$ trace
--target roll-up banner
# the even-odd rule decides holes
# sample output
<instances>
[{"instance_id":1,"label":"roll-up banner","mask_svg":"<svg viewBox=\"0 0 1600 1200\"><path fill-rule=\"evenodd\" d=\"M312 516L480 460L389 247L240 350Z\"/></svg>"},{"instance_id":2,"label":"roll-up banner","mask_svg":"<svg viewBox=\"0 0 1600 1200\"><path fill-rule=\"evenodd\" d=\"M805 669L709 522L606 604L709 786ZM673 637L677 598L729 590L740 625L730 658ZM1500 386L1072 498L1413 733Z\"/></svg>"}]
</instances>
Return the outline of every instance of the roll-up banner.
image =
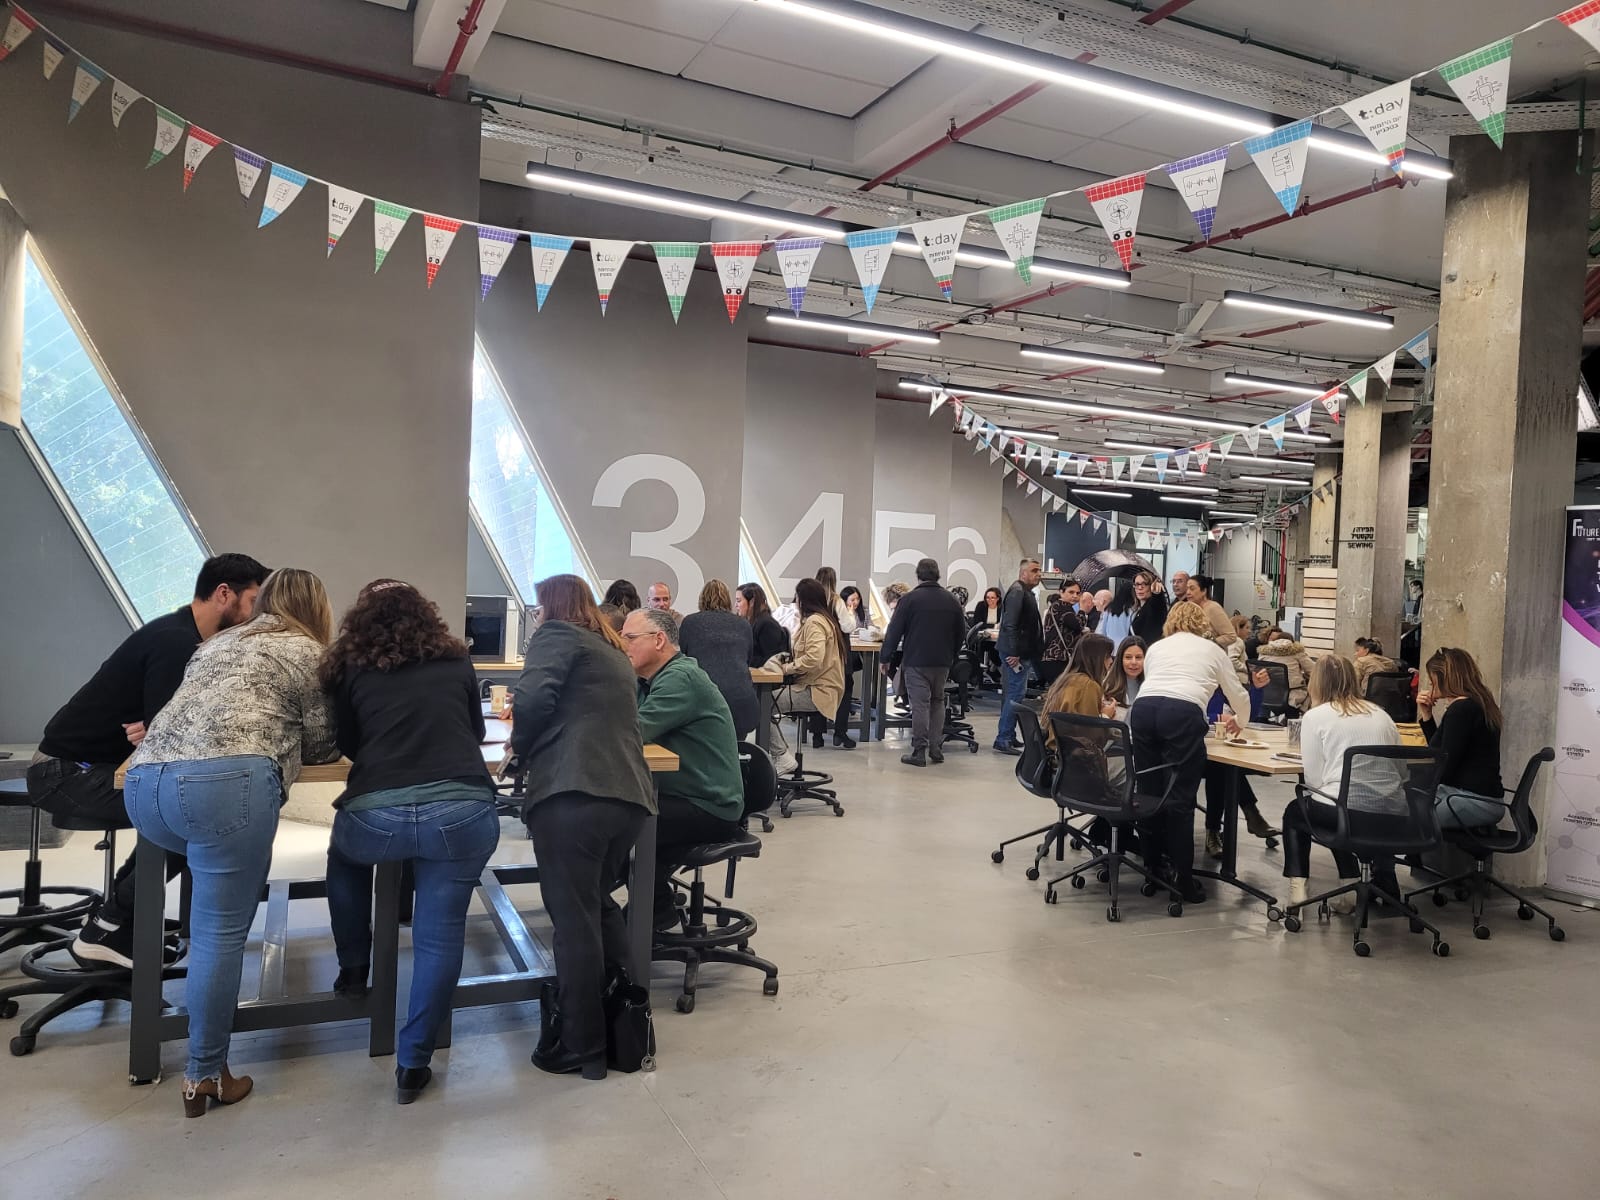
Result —
<instances>
[{"instance_id":1,"label":"roll-up banner","mask_svg":"<svg viewBox=\"0 0 1600 1200\"><path fill-rule=\"evenodd\" d=\"M1566 548L1560 656L1560 682L1554 786L1548 799L1545 831L1548 891L1600 907L1600 507L1572 507L1566 510Z\"/></svg>"}]
</instances>

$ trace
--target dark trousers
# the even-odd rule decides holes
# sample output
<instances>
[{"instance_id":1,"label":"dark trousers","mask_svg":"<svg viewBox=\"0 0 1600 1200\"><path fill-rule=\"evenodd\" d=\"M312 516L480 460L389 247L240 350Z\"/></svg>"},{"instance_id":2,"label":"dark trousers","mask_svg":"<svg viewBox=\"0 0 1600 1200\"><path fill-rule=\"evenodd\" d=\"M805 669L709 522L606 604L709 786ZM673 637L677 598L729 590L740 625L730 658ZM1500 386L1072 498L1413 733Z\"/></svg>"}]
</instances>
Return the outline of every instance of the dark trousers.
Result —
<instances>
[{"instance_id":1,"label":"dark trousers","mask_svg":"<svg viewBox=\"0 0 1600 1200\"><path fill-rule=\"evenodd\" d=\"M1237 775L1239 804L1242 811L1248 811L1255 808L1256 800L1248 778L1248 773L1229 765L1213 763L1208 760L1204 775L1205 811L1205 827L1208 832L1221 834L1227 801L1230 773Z\"/></svg>"},{"instance_id":2,"label":"dark trousers","mask_svg":"<svg viewBox=\"0 0 1600 1200\"><path fill-rule=\"evenodd\" d=\"M912 753L922 753L931 748L937 751L942 744L945 715L945 687L949 674L949 668L924 668L908 666L902 669L912 712Z\"/></svg>"},{"instance_id":3,"label":"dark trousers","mask_svg":"<svg viewBox=\"0 0 1600 1200\"><path fill-rule=\"evenodd\" d=\"M657 830L657 868L654 904L657 912L670 912L673 904L672 889L667 877L683 865L686 853L692 847L729 841L741 836L738 822L716 816L685 797L662 795L658 798L659 808Z\"/></svg>"},{"instance_id":4,"label":"dark trousers","mask_svg":"<svg viewBox=\"0 0 1600 1200\"><path fill-rule=\"evenodd\" d=\"M27 768L27 789L30 803L52 816L59 829L131 829L122 791L114 785L115 767L110 765L83 765L49 757ZM123 926L132 920L134 903L134 856L132 852L115 873L111 894L105 897L96 915L106 924ZM187 867L183 854L169 852L166 859L168 880Z\"/></svg>"},{"instance_id":5,"label":"dark trousers","mask_svg":"<svg viewBox=\"0 0 1600 1200\"><path fill-rule=\"evenodd\" d=\"M1333 805L1313 802L1306 806L1310 811L1309 819L1298 802L1291 802L1284 811L1282 826L1282 840L1284 856L1283 876L1288 877L1308 878L1313 829L1326 835L1337 830L1337 811ZM1360 836L1366 826L1372 833L1394 824L1396 818L1360 812L1350 812L1351 833ZM1374 862L1373 880L1392 894L1398 895L1392 859ZM1358 859L1348 852L1332 851L1340 879L1357 878L1360 872Z\"/></svg>"},{"instance_id":6,"label":"dark trousers","mask_svg":"<svg viewBox=\"0 0 1600 1200\"><path fill-rule=\"evenodd\" d=\"M1067 665L1066 661L1046 660L1041 660L1034 665L1042 687L1047 690L1065 670Z\"/></svg>"},{"instance_id":7,"label":"dark trousers","mask_svg":"<svg viewBox=\"0 0 1600 1200\"><path fill-rule=\"evenodd\" d=\"M1175 882L1184 887L1190 882L1193 868L1193 819L1198 791L1203 779L1207 761L1205 742L1208 728L1203 711L1194 704L1174 698L1156 696L1139 699L1132 707L1130 720L1135 766L1141 773L1161 764L1169 768L1168 772L1153 771L1139 776L1137 787L1141 793L1160 795L1168 785L1167 775L1171 774L1171 786L1165 806L1140 835L1149 850L1144 859L1152 867L1163 851Z\"/></svg>"},{"instance_id":8,"label":"dark trousers","mask_svg":"<svg viewBox=\"0 0 1600 1200\"><path fill-rule=\"evenodd\" d=\"M532 804L525 818L534 843L544 904L553 924L562 1048L584 1059L602 1056L607 1048L602 992L611 968L626 969L628 950L626 924L612 894L627 873L628 857L647 816L643 807L620 800L561 794Z\"/></svg>"}]
</instances>

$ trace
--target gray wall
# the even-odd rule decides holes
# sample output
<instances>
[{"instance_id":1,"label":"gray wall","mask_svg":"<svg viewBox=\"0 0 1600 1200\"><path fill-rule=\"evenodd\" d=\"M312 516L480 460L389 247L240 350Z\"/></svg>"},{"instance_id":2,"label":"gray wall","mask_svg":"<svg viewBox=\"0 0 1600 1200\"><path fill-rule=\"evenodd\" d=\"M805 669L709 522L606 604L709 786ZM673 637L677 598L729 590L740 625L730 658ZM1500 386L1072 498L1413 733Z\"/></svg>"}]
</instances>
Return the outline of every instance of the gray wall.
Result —
<instances>
[{"instance_id":1,"label":"gray wall","mask_svg":"<svg viewBox=\"0 0 1600 1200\"><path fill-rule=\"evenodd\" d=\"M876 370L868 359L753 344L748 352L742 516L781 596L788 596L799 578L812 575L820 565L835 565L843 584L865 585L868 576L873 498ZM806 454L803 469L797 469L797 447L816 447L818 452Z\"/></svg>"},{"instance_id":2,"label":"gray wall","mask_svg":"<svg viewBox=\"0 0 1600 1200\"><path fill-rule=\"evenodd\" d=\"M988 586L1006 586L1001 551L1001 495L1002 473L1000 466L989 462L987 452L974 454L972 444L960 437L950 438L951 474L947 513L947 554L943 556L945 586L965 586L975 600ZM951 418L945 409L929 421L936 425Z\"/></svg>"},{"instance_id":3,"label":"gray wall","mask_svg":"<svg viewBox=\"0 0 1600 1200\"><path fill-rule=\"evenodd\" d=\"M872 576L880 588L896 580L913 584L915 561L928 555L942 561L947 557L951 479L951 435L948 417L929 418L927 403L877 399Z\"/></svg>"},{"instance_id":4,"label":"gray wall","mask_svg":"<svg viewBox=\"0 0 1600 1200\"><path fill-rule=\"evenodd\" d=\"M326 257L326 192L314 182L275 224L256 230L264 178L249 206L240 199L229 146L215 148L184 195L181 150L147 171L155 115L147 102L130 108L117 132L107 117L112 83L104 83L70 128L64 123L75 63L43 81L34 37L14 70L1 71L0 178L212 547L316 570L340 606L373 576L393 575L414 581L452 616L460 611L466 576L467 475L472 321L478 279L474 241L464 233L430 290L426 288L420 219L413 219L379 276L373 275L371 210L364 208L331 258ZM206 128L306 172L422 209L470 218L477 207L478 117L468 106L52 17L58 30L106 70ZM151 0L138 6L145 17L179 19L193 4Z\"/></svg>"},{"instance_id":5,"label":"gray wall","mask_svg":"<svg viewBox=\"0 0 1600 1200\"><path fill-rule=\"evenodd\" d=\"M36 743L49 716L86 680L131 628L69 523L12 430L0 429L0 615L0 743Z\"/></svg>"}]
</instances>

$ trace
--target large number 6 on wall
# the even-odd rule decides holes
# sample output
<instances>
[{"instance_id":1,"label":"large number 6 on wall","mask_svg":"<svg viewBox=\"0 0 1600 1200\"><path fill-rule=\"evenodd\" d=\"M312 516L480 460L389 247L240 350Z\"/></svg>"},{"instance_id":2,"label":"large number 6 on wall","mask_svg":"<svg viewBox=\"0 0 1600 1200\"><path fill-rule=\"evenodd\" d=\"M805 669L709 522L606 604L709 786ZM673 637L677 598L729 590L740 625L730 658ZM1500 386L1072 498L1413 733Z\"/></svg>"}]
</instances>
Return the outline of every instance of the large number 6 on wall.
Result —
<instances>
[{"instance_id":1,"label":"large number 6 on wall","mask_svg":"<svg viewBox=\"0 0 1600 1200\"><path fill-rule=\"evenodd\" d=\"M980 596L988 589L989 581L986 569L980 558L952 558L946 565L943 576L946 586L953 586L958 573L965 572L973 579L973 595ZM966 541L977 556L987 556L986 540L977 529L965 526L951 528L948 535L948 548L953 551L958 542Z\"/></svg>"},{"instance_id":2,"label":"large number 6 on wall","mask_svg":"<svg viewBox=\"0 0 1600 1200\"><path fill-rule=\"evenodd\" d=\"M674 595L678 609L693 605L705 581L701 566L678 545L698 533L706 513L705 487L693 469L678 459L658 454L635 454L617 460L602 473L596 484L592 502L595 507L620 508L625 495L637 483L654 480L667 484L676 496L677 508L673 520L664 527L653 531L632 530L629 551L631 557L657 560L676 575Z\"/></svg>"}]
</instances>

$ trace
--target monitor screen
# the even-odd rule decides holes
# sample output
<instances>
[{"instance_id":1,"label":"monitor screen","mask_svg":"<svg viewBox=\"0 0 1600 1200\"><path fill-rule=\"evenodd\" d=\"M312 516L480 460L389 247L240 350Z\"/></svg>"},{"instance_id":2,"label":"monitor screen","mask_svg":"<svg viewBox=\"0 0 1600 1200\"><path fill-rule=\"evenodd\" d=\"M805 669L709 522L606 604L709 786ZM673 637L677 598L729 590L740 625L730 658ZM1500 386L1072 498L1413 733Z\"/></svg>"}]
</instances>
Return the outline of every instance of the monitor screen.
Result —
<instances>
[{"instance_id":1,"label":"monitor screen","mask_svg":"<svg viewBox=\"0 0 1600 1200\"><path fill-rule=\"evenodd\" d=\"M498 612L491 611L477 612L470 611L466 614L465 629L471 656L476 659L503 661L506 656L505 636L506 632L506 615L503 609Z\"/></svg>"}]
</instances>

